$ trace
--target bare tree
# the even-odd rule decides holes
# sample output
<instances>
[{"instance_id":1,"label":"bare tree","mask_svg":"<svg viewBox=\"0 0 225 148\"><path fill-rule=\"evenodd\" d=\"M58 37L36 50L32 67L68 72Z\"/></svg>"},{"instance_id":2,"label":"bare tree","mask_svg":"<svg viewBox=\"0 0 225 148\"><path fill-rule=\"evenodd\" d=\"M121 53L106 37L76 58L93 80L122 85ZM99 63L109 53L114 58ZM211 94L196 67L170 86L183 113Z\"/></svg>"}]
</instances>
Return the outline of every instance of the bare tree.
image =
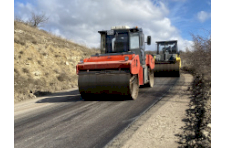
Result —
<instances>
[{"instance_id":1,"label":"bare tree","mask_svg":"<svg viewBox=\"0 0 225 148\"><path fill-rule=\"evenodd\" d=\"M45 13L39 14L37 14L33 12L30 14L32 15L30 21L29 21L31 25L35 27L39 26L39 25L44 23L48 21L47 20L50 18L46 17Z\"/></svg>"}]
</instances>

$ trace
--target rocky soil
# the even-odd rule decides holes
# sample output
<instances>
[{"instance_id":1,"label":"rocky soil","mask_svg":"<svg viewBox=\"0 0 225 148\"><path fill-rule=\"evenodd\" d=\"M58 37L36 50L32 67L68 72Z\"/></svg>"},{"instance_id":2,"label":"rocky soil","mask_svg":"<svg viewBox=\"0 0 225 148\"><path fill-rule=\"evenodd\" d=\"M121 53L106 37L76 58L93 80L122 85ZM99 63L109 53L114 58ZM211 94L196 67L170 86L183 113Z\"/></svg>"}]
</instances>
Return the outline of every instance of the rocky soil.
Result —
<instances>
[{"instance_id":1,"label":"rocky soil","mask_svg":"<svg viewBox=\"0 0 225 148\"><path fill-rule=\"evenodd\" d=\"M189 104L189 109L186 110L186 118L183 120L187 123L182 128L184 132L183 133L179 135L180 139L180 144L182 145L178 146L182 148L185 147L199 147L210 148L211 146L211 83L208 79L204 78L204 75L195 75L192 87L189 88L192 92L191 100Z\"/></svg>"},{"instance_id":2,"label":"rocky soil","mask_svg":"<svg viewBox=\"0 0 225 148\"><path fill-rule=\"evenodd\" d=\"M34 98L37 96L43 95L57 91L72 88L77 85L76 64L82 59L99 52L98 50L90 49L85 46L77 44L73 42L51 34L45 31L25 24L21 22L14 21L14 102L16 103L20 101Z\"/></svg>"}]
</instances>

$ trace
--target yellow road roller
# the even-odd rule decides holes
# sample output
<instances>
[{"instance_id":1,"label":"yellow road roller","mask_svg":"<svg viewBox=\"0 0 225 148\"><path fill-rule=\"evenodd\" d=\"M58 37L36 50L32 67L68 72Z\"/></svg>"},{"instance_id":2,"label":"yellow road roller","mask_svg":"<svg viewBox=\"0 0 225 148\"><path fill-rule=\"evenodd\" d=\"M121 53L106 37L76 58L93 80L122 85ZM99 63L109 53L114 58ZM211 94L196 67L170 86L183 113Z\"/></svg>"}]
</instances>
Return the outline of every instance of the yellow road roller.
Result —
<instances>
[{"instance_id":1,"label":"yellow road roller","mask_svg":"<svg viewBox=\"0 0 225 148\"><path fill-rule=\"evenodd\" d=\"M170 74L172 73L174 77L175 76L180 77L181 60L180 55L178 49L177 42L179 41L175 40L171 40L167 41L156 41L157 47L157 54L154 54L155 63L155 67L154 72L156 73L160 73L165 75Z\"/></svg>"}]
</instances>

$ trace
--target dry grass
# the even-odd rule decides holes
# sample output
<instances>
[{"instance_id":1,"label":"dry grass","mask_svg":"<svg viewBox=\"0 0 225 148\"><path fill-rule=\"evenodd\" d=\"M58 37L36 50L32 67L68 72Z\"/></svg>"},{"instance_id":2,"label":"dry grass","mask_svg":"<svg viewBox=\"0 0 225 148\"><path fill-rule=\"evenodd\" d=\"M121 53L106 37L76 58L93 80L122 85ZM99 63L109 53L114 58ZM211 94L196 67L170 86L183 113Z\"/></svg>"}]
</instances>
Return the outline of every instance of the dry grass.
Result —
<instances>
[{"instance_id":1,"label":"dry grass","mask_svg":"<svg viewBox=\"0 0 225 148\"><path fill-rule=\"evenodd\" d=\"M36 96L41 95L59 90L71 88L75 87L77 84L76 65L80 60L96 53L97 51L99 54L99 50L93 50L86 47L61 38L53 35L45 31L32 27L21 22L14 21L14 102L18 102L22 100L33 98Z\"/></svg>"}]
</instances>

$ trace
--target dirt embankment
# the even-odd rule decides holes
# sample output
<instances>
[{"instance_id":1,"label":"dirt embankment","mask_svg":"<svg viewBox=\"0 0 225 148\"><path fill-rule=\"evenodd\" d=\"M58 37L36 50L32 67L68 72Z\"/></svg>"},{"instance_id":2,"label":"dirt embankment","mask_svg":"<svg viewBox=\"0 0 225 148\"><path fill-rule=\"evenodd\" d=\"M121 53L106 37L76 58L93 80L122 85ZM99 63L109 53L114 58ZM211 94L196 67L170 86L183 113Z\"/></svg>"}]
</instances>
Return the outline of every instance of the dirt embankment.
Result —
<instances>
[{"instance_id":1,"label":"dirt embankment","mask_svg":"<svg viewBox=\"0 0 225 148\"><path fill-rule=\"evenodd\" d=\"M51 34L43 30L38 29L25 24L20 22L14 21L14 102L19 102L19 101L28 99L51 92L65 89L72 88L77 85L76 64L82 59L99 52L99 50L94 50L67 40Z\"/></svg>"}]
</instances>

